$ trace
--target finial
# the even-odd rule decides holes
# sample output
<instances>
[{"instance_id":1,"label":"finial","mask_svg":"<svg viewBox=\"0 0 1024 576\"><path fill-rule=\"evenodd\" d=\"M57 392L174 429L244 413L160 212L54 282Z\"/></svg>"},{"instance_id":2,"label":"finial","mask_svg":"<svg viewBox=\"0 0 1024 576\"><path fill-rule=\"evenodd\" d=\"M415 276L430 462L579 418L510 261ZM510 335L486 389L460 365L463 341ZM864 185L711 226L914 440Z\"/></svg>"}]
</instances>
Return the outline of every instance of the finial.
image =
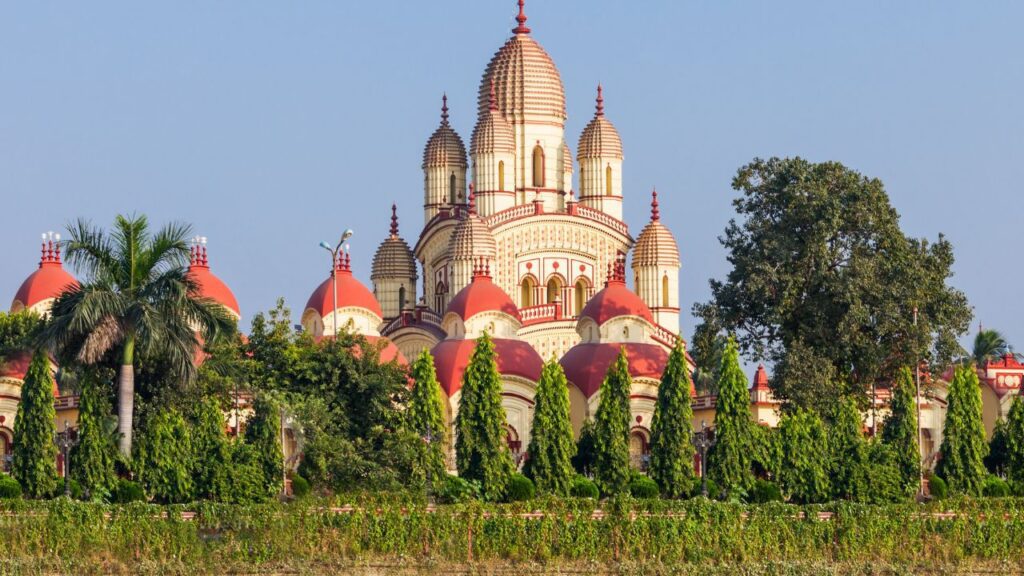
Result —
<instances>
[{"instance_id":1,"label":"finial","mask_svg":"<svg viewBox=\"0 0 1024 576\"><path fill-rule=\"evenodd\" d=\"M603 89L601 84L599 83L597 87L596 108L596 116L604 116L604 108Z\"/></svg>"},{"instance_id":2,"label":"finial","mask_svg":"<svg viewBox=\"0 0 1024 576\"><path fill-rule=\"evenodd\" d=\"M468 209L470 214L475 214L476 212L475 195L473 182L468 185L469 190Z\"/></svg>"},{"instance_id":3,"label":"finial","mask_svg":"<svg viewBox=\"0 0 1024 576\"><path fill-rule=\"evenodd\" d=\"M49 231L42 234L42 245L40 265L44 263L53 263L60 264L60 234Z\"/></svg>"},{"instance_id":4,"label":"finial","mask_svg":"<svg viewBox=\"0 0 1024 576\"><path fill-rule=\"evenodd\" d=\"M208 267L208 257L206 245L207 243L207 237L196 236L190 239L190 266L197 267Z\"/></svg>"},{"instance_id":5,"label":"finial","mask_svg":"<svg viewBox=\"0 0 1024 576\"><path fill-rule=\"evenodd\" d=\"M443 93L442 101L443 103L441 111L442 124L447 125L449 122L449 115L448 113L449 109L447 105L447 98L446 93Z\"/></svg>"},{"instance_id":6,"label":"finial","mask_svg":"<svg viewBox=\"0 0 1024 576\"><path fill-rule=\"evenodd\" d=\"M656 189L652 189L651 214L651 221L655 222L660 220L660 216L659 205L657 198L657 194Z\"/></svg>"},{"instance_id":7,"label":"finial","mask_svg":"<svg viewBox=\"0 0 1024 576\"><path fill-rule=\"evenodd\" d=\"M397 212L397 207L395 203L392 203L392 208L391 223L390 234L393 239L398 237L399 232Z\"/></svg>"},{"instance_id":8,"label":"finial","mask_svg":"<svg viewBox=\"0 0 1024 576\"><path fill-rule=\"evenodd\" d=\"M350 253L344 252L340 252L338 256L337 270L345 272L351 272L351 257Z\"/></svg>"},{"instance_id":9,"label":"finial","mask_svg":"<svg viewBox=\"0 0 1024 576\"><path fill-rule=\"evenodd\" d=\"M524 0L519 0L518 2L519 12L516 18L518 26L512 30L516 34L530 34L530 29L525 24L527 20L524 10Z\"/></svg>"},{"instance_id":10,"label":"finial","mask_svg":"<svg viewBox=\"0 0 1024 576\"><path fill-rule=\"evenodd\" d=\"M498 109L496 100L495 85L493 75L490 79L489 107L490 111L497 111Z\"/></svg>"}]
</instances>

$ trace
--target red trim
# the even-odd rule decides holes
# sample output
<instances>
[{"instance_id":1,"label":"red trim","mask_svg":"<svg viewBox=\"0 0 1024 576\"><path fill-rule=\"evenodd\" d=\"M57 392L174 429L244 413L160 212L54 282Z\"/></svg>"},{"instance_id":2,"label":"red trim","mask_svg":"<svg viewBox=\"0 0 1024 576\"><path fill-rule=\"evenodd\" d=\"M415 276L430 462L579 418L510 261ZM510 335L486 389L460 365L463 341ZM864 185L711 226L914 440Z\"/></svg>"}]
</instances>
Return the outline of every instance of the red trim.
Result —
<instances>
[{"instance_id":1,"label":"red trim","mask_svg":"<svg viewBox=\"0 0 1024 576\"><path fill-rule=\"evenodd\" d=\"M504 391L500 394L503 396L512 397L520 399L526 402L531 406L532 406L536 403L532 400L520 394L512 392L506 392Z\"/></svg>"}]
</instances>

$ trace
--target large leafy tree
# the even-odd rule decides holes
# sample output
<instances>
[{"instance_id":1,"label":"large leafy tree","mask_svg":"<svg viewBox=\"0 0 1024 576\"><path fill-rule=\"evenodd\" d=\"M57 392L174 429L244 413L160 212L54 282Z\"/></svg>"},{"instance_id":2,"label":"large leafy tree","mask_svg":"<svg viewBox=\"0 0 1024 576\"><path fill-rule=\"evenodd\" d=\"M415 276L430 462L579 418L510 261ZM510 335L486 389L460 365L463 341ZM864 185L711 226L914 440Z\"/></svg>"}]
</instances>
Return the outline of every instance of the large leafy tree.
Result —
<instances>
[{"instance_id":1,"label":"large leafy tree","mask_svg":"<svg viewBox=\"0 0 1024 576\"><path fill-rule=\"evenodd\" d=\"M105 364L117 368L119 449L126 456L131 453L136 367L142 357L161 357L174 374L187 381L195 375L194 357L201 340L209 342L234 330L234 320L214 301L198 296L197 285L187 274L189 226L172 223L152 233L146 216L118 216L110 233L81 220L70 226L66 249L67 259L83 276L84 282L79 286L69 288L57 298L52 307L50 320L41 332L42 340L57 350L62 358L87 364Z\"/></svg>"},{"instance_id":2,"label":"large leafy tree","mask_svg":"<svg viewBox=\"0 0 1024 576\"><path fill-rule=\"evenodd\" d=\"M23 310L15 313L0 312L0 364L7 360L11 355L23 352L29 348L42 327L43 321L40 316L28 310Z\"/></svg>"},{"instance_id":3,"label":"large leafy tree","mask_svg":"<svg viewBox=\"0 0 1024 576\"><path fill-rule=\"evenodd\" d=\"M193 408L191 417L192 423L190 433L195 467L193 475L195 497L214 500L226 500L231 492L231 464L232 448L226 435L224 411L215 398L209 397L197 403Z\"/></svg>"},{"instance_id":4,"label":"large leafy tree","mask_svg":"<svg viewBox=\"0 0 1024 576\"><path fill-rule=\"evenodd\" d=\"M883 424L881 435L882 441L892 449L895 462L898 468L904 493L909 496L917 492L920 482L920 456L918 436L916 389L909 369L905 367L900 369L892 387L890 405L890 414Z\"/></svg>"},{"instance_id":5,"label":"large leafy tree","mask_svg":"<svg viewBox=\"0 0 1024 576\"><path fill-rule=\"evenodd\" d=\"M786 497L798 503L810 503L823 502L829 498L831 488L829 478L829 443L822 419L813 412L799 408L785 415L780 421L777 438L779 454L775 475Z\"/></svg>"},{"instance_id":6,"label":"large leafy tree","mask_svg":"<svg viewBox=\"0 0 1024 576\"><path fill-rule=\"evenodd\" d=\"M111 407L104 389L105 384L104 379L109 377L96 368L84 367L79 370L78 381L80 403L79 408L77 440L70 453L70 473L83 489L88 497L95 499L101 499L107 496L116 483L115 464L118 455L113 434L116 425L113 421Z\"/></svg>"},{"instance_id":7,"label":"large leafy tree","mask_svg":"<svg viewBox=\"0 0 1024 576\"><path fill-rule=\"evenodd\" d=\"M442 411L440 386L437 380L433 357L425 348L412 366L413 386L409 402L408 417L408 425L411 431L423 438L423 443L418 452L416 471L419 480L433 484L442 481L447 473L444 456L447 437Z\"/></svg>"},{"instance_id":8,"label":"large leafy tree","mask_svg":"<svg viewBox=\"0 0 1024 576\"><path fill-rule=\"evenodd\" d=\"M651 450L649 474L658 484L663 494L671 498L680 498L690 493L694 479L694 457L695 451L692 441L692 427L693 413L691 403L692 382L686 360L685 348L681 339L677 339L661 378L651 429Z\"/></svg>"},{"instance_id":9,"label":"large leafy tree","mask_svg":"<svg viewBox=\"0 0 1024 576\"><path fill-rule=\"evenodd\" d=\"M499 500L505 496L508 483L515 470L503 428L506 418L501 402L501 382L496 363L495 346L486 331L477 341L463 377L458 414L456 418L456 456L459 475L467 479L480 482L483 496L488 500Z\"/></svg>"},{"instance_id":10,"label":"large leafy tree","mask_svg":"<svg viewBox=\"0 0 1024 576\"><path fill-rule=\"evenodd\" d=\"M594 426L594 442L595 460L593 464L595 479L602 493L612 495L624 493L628 488L631 474L629 457L630 411L629 401L631 388L631 379L628 368L628 363L624 347L609 368L600 388L600 403L595 415Z\"/></svg>"},{"instance_id":11,"label":"large leafy tree","mask_svg":"<svg viewBox=\"0 0 1024 576\"><path fill-rule=\"evenodd\" d=\"M139 441L135 446L135 470L147 493L159 503L181 503L190 501L194 494L195 484L193 476L195 465L191 439L191 429L182 414L176 409L155 410L144 420Z\"/></svg>"},{"instance_id":12,"label":"large leafy tree","mask_svg":"<svg viewBox=\"0 0 1024 576\"><path fill-rule=\"evenodd\" d=\"M560 364L553 358L545 364L536 390L530 443L528 449L528 458L524 466L524 473L533 480L539 492L557 495L567 495L574 476L572 460L576 452L570 418L570 408L567 380Z\"/></svg>"},{"instance_id":13,"label":"large leafy tree","mask_svg":"<svg viewBox=\"0 0 1024 576\"><path fill-rule=\"evenodd\" d=\"M1006 460L1006 471L1009 479L1018 483L1024 482L1024 399L1018 394L1013 400L1006 422L1005 442Z\"/></svg>"},{"instance_id":14,"label":"large leafy tree","mask_svg":"<svg viewBox=\"0 0 1024 576\"><path fill-rule=\"evenodd\" d=\"M829 430L828 447L831 453L830 472L833 496L838 499L861 501L866 499L871 488L869 446L863 435L863 422L859 411L853 399L848 398L840 401ZM814 445L808 445L808 449L815 450Z\"/></svg>"},{"instance_id":15,"label":"large leafy tree","mask_svg":"<svg viewBox=\"0 0 1024 576\"><path fill-rule=\"evenodd\" d=\"M952 491L967 494L976 495L980 494L985 475L984 459L988 451L982 417L982 405L980 385L974 366L958 366L947 392L947 409L937 472L945 480Z\"/></svg>"},{"instance_id":16,"label":"large leafy tree","mask_svg":"<svg viewBox=\"0 0 1024 576\"><path fill-rule=\"evenodd\" d=\"M750 399L747 379L739 363L737 343L730 339L723 354L718 383L718 393L714 425L715 442L708 456L707 472L727 497L738 498L745 494L753 483L752 465L753 449L753 423L750 413Z\"/></svg>"},{"instance_id":17,"label":"large leafy tree","mask_svg":"<svg viewBox=\"0 0 1024 576\"><path fill-rule=\"evenodd\" d=\"M12 474L20 484L25 495L34 498L49 497L57 487L57 473L56 466L57 448L54 441L56 430L53 388L54 382L49 360L44 350L40 349L34 353L23 382L21 398L17 411L14 426Z\"/></svg>"},{"instance_id":18,"label":"large leafy tree","mask_svg":"<svg viewBox=\"0 0 1024 576\"><path fill-rule=\"evenodd\" d=\"M245 443L253 448L256 463L262 472L262 484L265 493L269 498L279 493L283 484L284 460L282 452L280 436L281 426L281 410L279 404L265 394L258 394L254 400L253 415L246 425L245 434Z\"/></svg>"},{"instance_id":19,"label":"large leafy tree","mask_svg":"<svg viewBox=\"0 0 1024 576\"><path fill-rule=\"evenodd\" d=\"M733 268L724 280L711 280L712 300L695 307L696 315L717 321L725 331L736 334L743 353L772 361L777 367L772 383L776 395L790 406L804 406L827 416L835 399L849 395L864 403L870 384L925 355L941 366L960 352L957 337L966 331L971 313L964 294L948 285L954 259L952 246L941 234L935 243L909 238L900 229L899 218L879 180L868 178L836 162L815 163L799 158L755 160L740 169L731 184L742 195L733 202L739 218L730 222L721 239ZM919 309L919 322L914 325L913 308Z\"/></svg>"}]
</instances>

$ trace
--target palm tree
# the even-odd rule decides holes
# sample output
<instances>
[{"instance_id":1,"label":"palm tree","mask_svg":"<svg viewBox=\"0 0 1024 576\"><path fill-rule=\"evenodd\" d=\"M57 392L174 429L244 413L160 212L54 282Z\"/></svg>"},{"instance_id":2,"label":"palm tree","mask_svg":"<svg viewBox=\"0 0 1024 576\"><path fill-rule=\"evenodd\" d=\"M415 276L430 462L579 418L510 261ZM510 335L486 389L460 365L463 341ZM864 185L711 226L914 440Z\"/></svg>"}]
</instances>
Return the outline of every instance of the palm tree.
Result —
<instances>
[{"instance_id":1,"label":"palm tree","mask_svg":"<svg viewBox=\"0 0 1024 576\"><path fill-rule=\"evenodd\" d=\"M171 223L151 235L146 216L118 216L109 234L81 219L69 227L69 238L64 245L67 258L84 279L81 286L68 289L57 298L51 310L51 318L42 331L41 340L61 357L85 364L113 364L118 367L118 415L119 449L126 457L131 454L134 398L135 364L139 359L159 355L167 359L172 370L185 381L195 376L195 352L202 342L211 342L234 329L234 321L215 301L198 296L198 287L187 274L189 225Z\"/></svg>"},{"instance_id":2,"label":"palm tree","mask_svg":"<svg viewBox=\"0 0 1024 576\"><path fill-rule=\"evenodd\" d=\"M1004 356L1010 351L1010 347L1007 341L997 330L987 329L980 329L976 335L973 343L972 356L973 361L979 366L983 365L987 361L998 359ZM1014 354L1015 358L1019 355Z\"/></svg>"}]
</instances>

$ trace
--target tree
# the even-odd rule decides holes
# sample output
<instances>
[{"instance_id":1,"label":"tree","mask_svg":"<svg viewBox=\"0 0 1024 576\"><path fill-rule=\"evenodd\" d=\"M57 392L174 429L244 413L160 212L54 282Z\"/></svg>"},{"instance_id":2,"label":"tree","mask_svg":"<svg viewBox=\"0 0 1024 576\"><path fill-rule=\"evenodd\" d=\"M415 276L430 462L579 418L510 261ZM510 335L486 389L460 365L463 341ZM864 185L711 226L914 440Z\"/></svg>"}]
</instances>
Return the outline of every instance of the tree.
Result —
<instances>
[{"instance_id":1,"label":"tree","mask_svg":"<svg viewBox=\"0 0 1024 576\"><path fill-rule=\"evenodd\" d=\"M681 339L677 339L661 378L651 429L650 467L649 474L655 481L664 495L670 498L680 498L690 494L694 480L694 459L695 451L692 441L692 426L693 414L691 403L692 384L686 359L685 348Z\"/></svg>"},{"instance_id":2,"label":"tree","mask_svg":"<svg viewBox=\"0 0 1024 576\"><path fill-rule=\"evenodd\" d=\"M89 280L80 286L69 287L53 303L50 320L41 332L42 341L55 349L63 359L83 363L116 366L118 371L118 415L119 449L126 457L131 453L136 365L142 357L161 356L177 375L188 381L195 375L194 357L201 340L209 342L234 331L234 320L213 300L198 296L198 286L187 274L189 226L171 223L151 235L146 216L117 216L113 230L109 234L82 219L70 227L66 246L67 260Z\"/></svg>"},{"instance_id":3,"label":"tree","mask_svg":"<svg viewBox=\"0 0 1024 576\"><path fill-rule=\"evenodd\" d=\"M862 433L863 422L859 411L853 399L849 398L840 401L835 414L833 423L829 430L828 446L831 452L830 474L833 496L838 499L861 501L865 500L870 490L870 475L869 446ZM815 445L806 445L805 450L816 450Z\"/></svg>"},{"instance_id":4,"label":"tree","mask_svg":"<svg viewBox=\"0 0 1024 576\"><path fill-rule=\"evenodd\" d=\"M87 498L102 499L111 493L117 481L115 469L118 453L113 439L116 425L113 421L110 403L102 388L102 376L96 368L85 367L79 370L79 406L77 442L72 448L70 454L70 475L80 484Z\"/></svg>"},{"instance_id":5,"label":"tree","mask_svg":"<svg viewBox=\"0 0 1024 576\"><path fill-rule=\"evenodd\" d=\"M691 352L695 366L693 379L698 395L711 394L717 394L716 386L723 352L728 340L722 333L722 329L715 310L709 307L705 307L703 321L696 326L691 343Z\"/></svg>"},{"instance_id":6,"label":"tree","mask_svg":"<svg viewBox=\"0 0 1024 576\"><path fill-rule=\"evenodd\" d=\"M992 329L979 329L974 339L972 348L971 357L979 367L990 361L999 359L1006 355L1010 350L1009 344L1002 334L996 330ZM1014 356L1020 356L1015 353Z\"/></svg>"},{"instance_id":7,"label":"tree","mask_svg":"<svg viewBox=\"0 0 1024 576\"><path fill-rule=\"evenodd\" d=\"M57 448L54 440L56 435L54 400L54 382L48 357L42 349L37 349L34 354L24 379L14 425L12 474L21 486L23 493L30 498L41 498L50 496L57 487L57 472L56 468Z\"/></svg>"},{"instance_id":8,"label":"tree","mask_svg":"<svg viewBox=\"0 0 1024 576\"><path fill-rule=\"evenodd\" d=\"M195 497L205 499L224 501L228 498L232 490L231 482L232 448L225 432L226 423L223 410L215 398L206 398L198 403L193 410L191 432L191 445L193 453L193 462L195 466L193 473Z\"/></svg>"},{"instance_id":9,"label":"tree","mask_svg":"<svg viewBox=\"0 0 1024 576\"><path fill-rule=\"evenodd\" d=\"M775 475L785 496L798 503L814 503L826 501L830 496L829 467L829 443L822 420L813 412L799 408L785 415L780 420L778 432L779 460Z\"/></svg>"},{"instance_id":10,"label":"tree","mask_svg":"<svg viewBox=\"0 0 1024 576\"><path fill-rule=\"evenodd\" d=\"M906 497L915 494L919 488L920 480L920 454L918 441L917 406L916 390L910 370L905 367L900 369L892 385L890 405L890 414L883 424L881 435L882 442L892 448L895 462L898 468L902 486Z\"/></svg>"},{"instance_id":11,"label":"tree","mask_svg":"<svg viewBox=\"0 0 1024 576\"><path fill-rule=\"evenodd\" d=\"M879 180L866 177L836 162L812 163L800 158L755 160L739 169L731 185L742 195L733 202L739 218L730 222L721 239L733 267L724 280L710 280L712 300L694 307L695 315L719 322L726 333L735 333L743 353L776 364L772 385L775 395L789 406L803 406L827 418L835 399L851 395L863 408L871 382L894 375L898 366L913 364L923 352L936 366L943 366L961 351L956 338L966 331L971 314L965 295L947 284L954 258L952 245L941 235L935 243L909 238L899 228L899 218ZM915 326L912 309L919 309L919 321Z\"/></svg>"},{"instance_id":12,"label":"tree","mask_svg":"<svg viewBox=\"0 0 1024 576\"><path fill-rule=\"evenodd\" d=\"M594 428L594 423L592 419L587 418L581 427L579 436L576 445L575 455L572 459L572 464L577 473L581 474L588 477L592 476L596 459Z\"/></svg>"},{"instance_id":13,"label":"tree","mask_svg":"<svg viewBox=\"0 0 1024 576\"><path fill-rule=\"evenodd\" d=\"M440 390L432 355L425 348L412 366L413 386L408 408L408 427L423 439L423 444L418 452L417 470L424 474L419 480L435 484L442 481L447 474L444 455L447 444L446 429L442 415Z\"/></svg>"},{"instance_id":14,"label":"tree","mask_svg":"<svg viewBox=\"0 0 1024 576\"><path fill-rule=\"evenodd\" d=\"M951 491L973 495L980 495L986 473L983 461L988 451L982 417L982 406L980 384L974 366L958 366L947 392L947 410L937 472L947 483Z\"/></svg>"},{"instance_id":15,"label":"tree","mask_svg":"<svg viewBox=\"0 0 1024 576\"><path fill-rule=\"evenodd\" d=\"M1005 419L1000 418L995 425L989 443L989 450L984 460L984 464L986 468L990 473L1003 477L1008 476L1009 451L1008 448L1008 425Z\"/></svg>"},{"instance_id":16,"label":"tree","mask_svg":"<svg viewBox=\"0 0 1024 576\"><path fill-rule=\"evenodd\" d=\"M630 398L631 382L625 350L622 347L616 359L609 368L600 388L600 403L595 415L594 428L594 447L595 453L594 470L595 480L602 493L608 495L615 495L627 492L631 476L629 456Z\"/></svg>"},{"instance_id":17,"label":"tree","mask_svg":"<svg viewBox=\"0 0 1024 576\"><path fill-rule=\"evenodd\" d=\"M707 473L728 498L742 497L753 485L752 464L752 422L750 414L750 399L747 380L740 366L736 341L730 339L723 354L718 384L718 393L714 425L715 442L708 456Z\"/></svg>"},{"instance_id":18,"label":"tree","mask_svg":"<svg viewBox=\"0 0 1024 576\"><path fill-rule=\"evenodd\" d=\"M12 355L23 352L30 347L41 329L44 322L38 314L28 310L24 310L14 313L0 312L0 365Z\"/></svg>"},{"instance_id":19,"label":"tree","mask_svg":"<svg viewBox=\"0 0 1024 576\"><path fill-rule=\"evenodd\" d=\"M553 358L544 365L534 400L534 412L527 460L524 466L524 474L533 480L538 493L567 496L575 475L571 460L576 452L570 418L570 406L567 380L560 364Z\"/></svg>"},{"instance_id":20,"label":"tree","mask_svg":"<svg viewBox=\"0 0 1024 576\"><path fill-rule=\"evenodd\" d=\"M1024 400L1019 392L1012 402L1006 422L1006 470L1008 479L1017 483L1024 482Z\"/></svg>"},{"instance_id":21,"label":"tree","mask_svg":"<svg viewBox=\"0 0 1024 576\"><path fill-rule=\"evenodd\" d=\"M191 442L191 430L182 414L176 409L154 410L148 418L144 419L139 441L136 445L135 470L140 481L148 494L156 501L162 503L182 503L190 501L193 497L195 484L193 479L194 463L194 454Z\"/></svg>"},{"instance_id":22,"label":"tree","mask_svg":"<svg viewBox=\"0 0 1024 576\"><path fill-rule=\"evenodd\" d=\"M255 460L262 473L262 483L265 494L269 497L275 496L280 492L283 481L284 467L284 461L280 439L281 419L279 405L264 394L258 394L254 400L253 415L246 425L245 434L245 442L252 447L255 452Z\"/></svg>"},{"instance_id":23,"label":"tree","mask_svg":"<svg viewBox=\"0 0 1024 576\"><path fill-rule=\"evenodd\" d=\"M486 500L496 501L504 497L508 483L515 468L505 441L504 425L506 418L501 402L501 383L497 368L495 347L486 331L477 341L463 377L459 410L456 419L456 456L459 475L466 479L480 482L482 494Z\"/></svg>"}]
</instances>

